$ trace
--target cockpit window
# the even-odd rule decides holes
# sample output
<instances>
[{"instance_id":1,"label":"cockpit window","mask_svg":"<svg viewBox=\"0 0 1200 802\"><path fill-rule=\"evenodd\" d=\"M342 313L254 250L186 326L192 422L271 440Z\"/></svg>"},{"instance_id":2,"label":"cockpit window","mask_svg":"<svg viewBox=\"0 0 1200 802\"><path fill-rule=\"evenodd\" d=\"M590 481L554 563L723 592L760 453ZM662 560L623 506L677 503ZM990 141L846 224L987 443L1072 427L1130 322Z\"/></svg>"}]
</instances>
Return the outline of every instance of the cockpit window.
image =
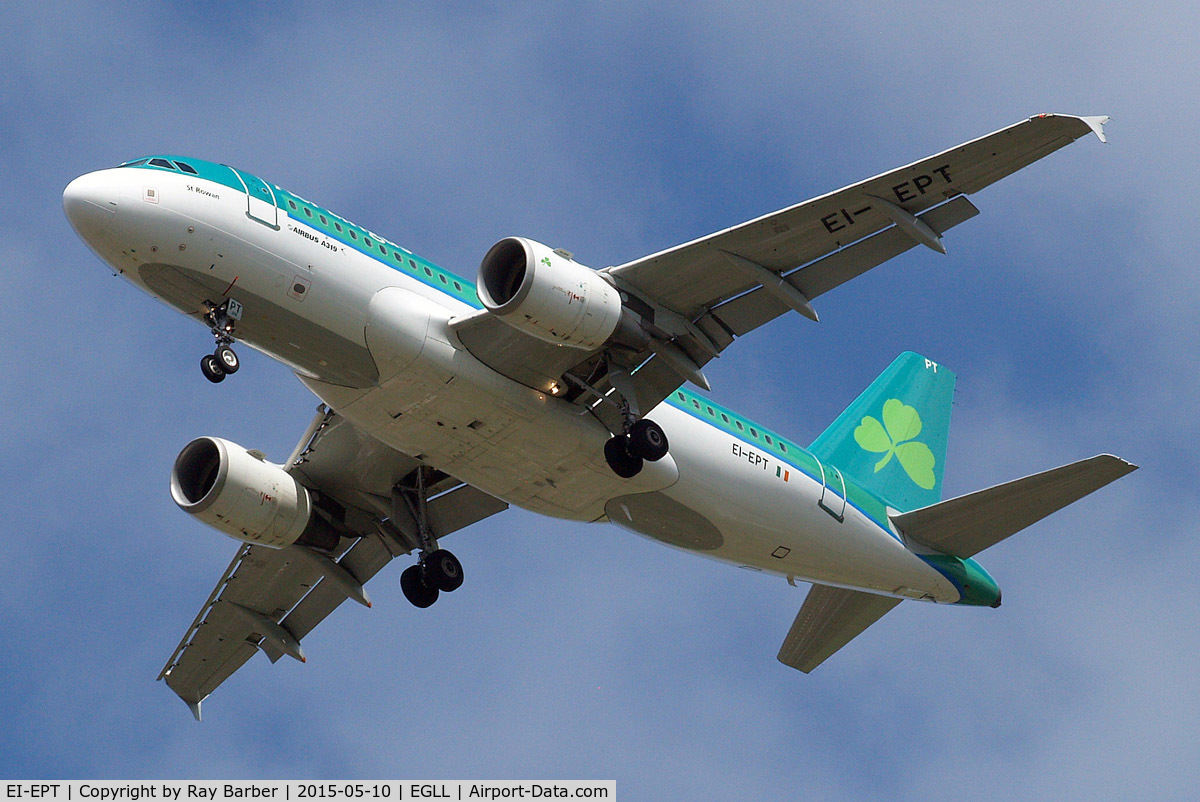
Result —
<instances>
[{"instance_id":1,"label":"cockpit window","mask_svg":"<svg viewBox=\"0 0 1200 802\"><path fill-rule=\"evenodd\" d=\"M186 163L180 161L176 161L175 164L181 171L195 175L198 175L198 172L190 165Z\"/></svg>"},{"instance_id":2,"label":"cockpit window","mask_svg":"<svg viewBox=\"0 0 1200 802\"><path fill-rule=\"evenodd\" d=\"M124 163L118 166L125 167L130 167L139 166L144 164L149 160L145 158L140 159Z\"/></svg>"},{"instance_id":3,"label":"cockpit window","mask_svg":"<svg viewBox=\"0 0 1200 802\"><path fill-rule=\"evenodd\" d=\"M149 164L153 166L162 167L169 169L174 169L170 162L164 159L159 158L155 158L150 160Z\"/></svg>"}]
</instances>

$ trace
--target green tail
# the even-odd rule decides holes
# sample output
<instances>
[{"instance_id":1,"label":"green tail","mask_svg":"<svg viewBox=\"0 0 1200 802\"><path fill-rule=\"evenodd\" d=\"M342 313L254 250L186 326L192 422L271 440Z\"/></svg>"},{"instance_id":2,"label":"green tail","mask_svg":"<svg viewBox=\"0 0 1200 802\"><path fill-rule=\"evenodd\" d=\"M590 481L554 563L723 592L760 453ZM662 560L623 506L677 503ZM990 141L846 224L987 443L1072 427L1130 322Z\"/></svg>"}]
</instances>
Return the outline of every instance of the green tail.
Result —
<instances>
[{"instance_id":1,"label":"green tail","mask_svg":"<svg viewBox=\"0 0 1200 802\"><path fill-rule=\"evenodd\" d=\"M942 366L912 352L904 352L810 445L809 450L820 459L835 466L899 511L909 511L941 501L943 472L956 374Z\"/></svg>"}]
</instances>

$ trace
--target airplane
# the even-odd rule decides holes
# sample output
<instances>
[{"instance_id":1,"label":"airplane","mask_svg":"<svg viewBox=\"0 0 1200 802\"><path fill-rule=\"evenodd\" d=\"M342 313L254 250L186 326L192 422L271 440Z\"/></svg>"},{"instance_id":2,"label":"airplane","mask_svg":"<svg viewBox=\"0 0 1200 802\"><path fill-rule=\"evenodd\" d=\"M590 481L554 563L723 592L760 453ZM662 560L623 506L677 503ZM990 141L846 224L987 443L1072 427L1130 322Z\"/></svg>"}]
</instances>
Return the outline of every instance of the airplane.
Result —
<instances>
[{"instance_id":1,"label":"airplane","mask_svg":"<svg viewBox=\"0 0 1200 802\"><path fill-rule=\"evenodd\" d=\"M191 157L149 156L77 177L63 191L64 212L78 235L117 275L210 329L216 347L200 361L204 377L218 383L237 372L239 341L285 364L322 403L294 450L282 464L218 436L199 437L182 448L171 470L170 493L180 509L242 543L159 675L200 720L202 701L258 651L305 661L302 639L345 600L371 606L364 584L395 557L417 555L399 577L405 599L422 609L463 585L463 567L441 539L513 505L559 519L613 523L665 545L811 586L776 658L808 673L903 600L998 607L1002 592L974 555L1137 468L1107 453L952 499L941 499L955 372L929 358L906 351L806 448L686 386L712 391L703 369L735 340L790 311L817 322L814 299L919 244L944 255L944 232L979 213L967 196L1088 134L1104 139L1106 118L1043 114L825 195L621 265L593 271L565 250L520 237L504 237L483 256L476 284L283 188L236 168Z\"/></svg>"}]
</instances>

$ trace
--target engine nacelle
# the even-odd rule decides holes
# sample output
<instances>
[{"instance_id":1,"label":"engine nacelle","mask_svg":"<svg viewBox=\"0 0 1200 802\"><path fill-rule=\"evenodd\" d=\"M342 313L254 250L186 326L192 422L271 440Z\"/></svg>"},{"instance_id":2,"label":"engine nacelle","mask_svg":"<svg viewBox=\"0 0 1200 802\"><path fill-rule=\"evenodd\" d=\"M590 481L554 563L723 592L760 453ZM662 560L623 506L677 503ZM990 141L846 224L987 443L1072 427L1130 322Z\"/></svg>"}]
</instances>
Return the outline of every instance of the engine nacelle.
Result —
<instances>
[{"instance_id":1,"label":"engine nacelle","mask_svg":"<svg viewBox=\"0 0 1200 802\"><path fill-rule=\"evenodd\" d=\"M339 537L330 525L314 513L312 499L308 491L280 466L272 463L232 442L215 437L203 437L190 442L178 455L171 474L171 494L178 506L201 521L238 540L274 548L281 548L297 543L315 548L332 549L337 543Z\"/></svg>"},{"instance_id":2,"label":"engine nacelle","mask_svg":"<svg viewBox=\"0 0 1200 802\"><path fill-rule=\"evenodd\" d=\"M525 238L510 237L502 240L491 248L481 263L477 290L484 307L514 327L547 342L592 350L604 345L617 329L622 317L621 295L594 270L579 264L542 244Z\"/></svg>"}]
</instances>

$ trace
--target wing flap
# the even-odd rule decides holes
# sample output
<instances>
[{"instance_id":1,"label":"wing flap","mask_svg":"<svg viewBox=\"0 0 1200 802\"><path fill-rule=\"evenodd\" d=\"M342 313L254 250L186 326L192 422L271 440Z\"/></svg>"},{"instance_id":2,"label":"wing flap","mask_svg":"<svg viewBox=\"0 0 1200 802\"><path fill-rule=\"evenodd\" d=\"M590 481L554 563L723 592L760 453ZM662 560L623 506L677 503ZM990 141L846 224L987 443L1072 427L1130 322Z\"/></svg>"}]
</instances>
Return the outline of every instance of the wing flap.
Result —
<instances>
[{"instance_id":1,"label":"wing flap","mask_svg":"<svg viewBox=\"0 0 1200 802\"><path fill-rule=\"evenodd\" d=\"M793 623L776 658L782 663L806 673L810 672L900 603L899 599L814 583Z\"/></svg>"},{"instance_id":2,"label":"wing flap","mask_svg":"<svg viewBox=\"0 0 1200 802\"><path fill-rule=\"evenodd\" d=\"M891 521L905 537L940 552L966 559L1001 541L1047 516L1133 471L1137 466L1111 455L1099 455L1090 458L891 517Z\"/></svg>"}]
</instances>

